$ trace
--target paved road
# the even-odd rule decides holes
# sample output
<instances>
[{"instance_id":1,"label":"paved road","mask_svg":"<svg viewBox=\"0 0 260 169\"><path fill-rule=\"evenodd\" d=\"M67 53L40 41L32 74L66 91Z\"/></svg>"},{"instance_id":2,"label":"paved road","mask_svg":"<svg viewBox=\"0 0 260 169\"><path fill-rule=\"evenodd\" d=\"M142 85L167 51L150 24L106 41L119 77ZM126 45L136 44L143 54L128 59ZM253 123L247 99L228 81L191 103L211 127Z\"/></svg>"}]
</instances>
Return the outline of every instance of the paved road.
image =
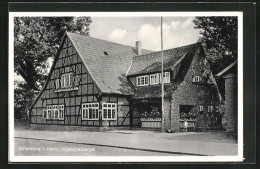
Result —
<instances>
[{"instance_id":1,"label":"paved road","mask_svg":"<svg viewBox=\"0 0 260 169\"><path fill-rule=\"evenodd\" d=\"M40 140L38 139L16 138L15 139L15 156L174 156L179 156L184 154L177 154L169 152L169 153L165 152L135 149L112 146L114 147L105 146L91 145L86 144L72 143L57 141L49 141L45 139Z\"/></svg>"},{"instance_id":2,"label":"paved road","mask_svg":"<svg viewBox=\"0 0 260 169\"><path fill-rule=\"evenodd\" d=\"M194 132L182 133L163 133L151 131L146 131L126 130L102 132L78 131L58 131L36 130L15 130L15 147L19 149L19 146L29 146L39 145L38 142L44 142L48 146L54 144L56 148L57 145L70 144L70 145L74 144L80 147L95 147L97 155L116 155L114 154L123 155L135 154L146 155L162 155L169 154L174 155L178 154L189 155L206 155L231 156L237 155L238 149L236 140L223 132L204 132L198 133ZM18 154L25 151L17 151ZM51 153L55 153L59 154L60 153L55 151ZM31 142L26 141L26 137Z\"/></svg>"}]
</instances>

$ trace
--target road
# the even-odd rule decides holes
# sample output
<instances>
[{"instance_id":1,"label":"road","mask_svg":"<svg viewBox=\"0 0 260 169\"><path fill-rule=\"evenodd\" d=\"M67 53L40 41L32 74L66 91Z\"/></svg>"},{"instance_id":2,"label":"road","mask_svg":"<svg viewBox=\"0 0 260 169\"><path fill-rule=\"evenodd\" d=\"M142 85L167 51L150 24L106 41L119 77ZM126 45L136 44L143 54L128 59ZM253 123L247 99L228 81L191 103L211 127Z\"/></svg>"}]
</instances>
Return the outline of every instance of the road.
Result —
<instances>
[{"instance_id":1,"label":"road","mask_svg":"<svg viewBox=\"0 0 260 169\"><path fill-rule=\"evenodd\" d=\"M15 138L15 156L173 156L171 155L178 156L182 155L184 154L179 154L168 152L170 153L160 151L142 150L138 149L134 149L119 147L114 146L90 145L78 143L70 143L62 141L54 141L34 139L22 138Z\"/></svg>"},{"instance_id":2,"label":"road","mask_svg":"<svg viewBox=\"0 0 260 169\"><path fill-rule=\"evenodd\" d=\"M236 139L230 137L224 132L199 132L177 133L164 133L148 131L125 130L101 132L79 131L60 131L32 130L24 129L22 130L15 130L15 155L30 155L31 153L34 155L65 155L66 152L69 155L75 155L82 154L80 155L109 156L131 156L137 155L152 156L156 155L160 156L171 155L169 156L180 155L218 156L228 156L237 155L238 149ZM83 148L82 151L72 150L68 152L61 150L62 147ZM93 151L88 149L95 149ZM37 150L33 150L34 147ZM45 149L49 147L52 148Z\"/></svg>"}]
</instances>

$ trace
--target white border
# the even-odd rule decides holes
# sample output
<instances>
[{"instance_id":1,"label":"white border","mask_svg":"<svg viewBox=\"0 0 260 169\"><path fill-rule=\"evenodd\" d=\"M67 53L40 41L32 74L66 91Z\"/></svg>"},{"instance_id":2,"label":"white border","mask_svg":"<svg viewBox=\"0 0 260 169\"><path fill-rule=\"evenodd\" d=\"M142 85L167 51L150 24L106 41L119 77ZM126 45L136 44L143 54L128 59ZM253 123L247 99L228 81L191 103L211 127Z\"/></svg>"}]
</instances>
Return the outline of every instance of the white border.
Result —
<instances>
[{"instance_id":1,"label":"white border","mask_svg":"<svg viewBox=\"0 0 260 169\"><path fill-rule=\"evenodd\" d=\"M9 88L8 94L9 102L8 112L9 126L9 162L234 162L243 161L243 92L243 12L236 12L10 12L9 15L9 74L8 72L9 80L8 84ZM13 45L14 37L14 28L13 17L21 17L23 16L81 16L104 17L127 17L142 17L146 16L149 17L161 17L159 16L168 17L176 17L199 16L238 16L238 156L206 156L202 157L198 156L182 156L113 156L89 156L85 157L81 156L14 156L14 87L14 43Z\"/></svg>"}]
</instances>

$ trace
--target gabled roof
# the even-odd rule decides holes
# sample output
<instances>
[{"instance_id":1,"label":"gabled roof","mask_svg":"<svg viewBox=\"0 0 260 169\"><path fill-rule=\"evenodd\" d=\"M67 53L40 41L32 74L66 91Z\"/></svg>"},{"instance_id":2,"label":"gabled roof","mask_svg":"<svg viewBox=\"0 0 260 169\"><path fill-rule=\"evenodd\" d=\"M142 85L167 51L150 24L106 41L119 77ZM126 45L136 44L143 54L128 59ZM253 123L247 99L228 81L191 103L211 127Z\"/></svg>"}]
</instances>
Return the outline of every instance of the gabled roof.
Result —
<instances>
[{"instance_id":1,"label":"gabled roof","mask_svg":"<svg viewBox=\"0 0 260 169\"><path fill-rule=\"evenodd\" d=\"M72 42L77 51L84 63L94 81L99 88L103 92L101 93L116 94L133 95L134 91L132 85L128 81L125 75L128 69L131 64L132 59L136 54L133 47L119 44L87 36L74 33L66 32L67 35ZM152 52L147 50L141 51L144 53Z\"/></svg>"},{"instance_id":2,"label":"gabled roof","mask_svg":"<svg viewBox=\"0 0 260 169\"><path fill-rule=\"evenodd\" d=\"M159 51L160 52L155 52L147 54L140 55L133 58L133 62L127 74L127 76L133 76L137 75L150 73L155 72L160 72L161 70L161 52ZM196 43L194 44L193 44L181 47L171 49L167 50L164 50L164 70L173 70L174 66L178 63L183 59L185 58L188 53L193 52L200 43Z\"/></svg>"},{"instance_id":3,"label":"gabled roof","mask_svg":"<svg viewBox=\"0 0 260 169\"><path fill-rule=\"evenodd\" d=\"M228 70L230 70L237 64L237 60L235 61L224 69L215 76L219 77L222 76L227 73L230 71Z\"/></svg>"}]
</instances>

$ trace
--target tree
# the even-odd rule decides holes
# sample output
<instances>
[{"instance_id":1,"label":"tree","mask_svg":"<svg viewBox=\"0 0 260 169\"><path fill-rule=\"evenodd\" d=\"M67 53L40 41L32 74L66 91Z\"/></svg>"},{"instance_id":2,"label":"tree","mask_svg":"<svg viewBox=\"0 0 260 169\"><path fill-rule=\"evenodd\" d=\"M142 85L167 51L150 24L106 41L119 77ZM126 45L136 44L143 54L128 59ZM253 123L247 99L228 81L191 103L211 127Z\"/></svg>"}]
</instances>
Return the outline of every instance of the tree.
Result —
<instances>
[{"instance_id":1,"label":"tree","mask_svg":"<svg viewBox=\"0 0 260 169\"><path fill-rule=\"evenodd\" d=\"M14 20L14 69L15 73L19 75L24 79L25 83L17 83L15 90L15 106L16 104L15 110L20 111L26 111L37 93L41 90L42 86L45 81L47 76L47 72L48 64L47 60L54 57L58 49L63 35L66 30L68 31L75 32L86 35L89 35L89 24L92 22L90 17L15 17Z\"/></svg>"},{"instance_id":2,"label":"tree","mask_svg":"<svg viewBox=\"0 0 260 169\"><path fill-rule=\"evenodd\" d=\"M194 28L196 29L200 29L200 34L202 35L199 40L202 44L205 50L206 56L211 66L213 74L215 74L219 72L227 66L237 59L237 47L238 49L237 43L238 31L237 26L238 28L237 21L238 23L237 17L196 17L193 21L194 25L195 24Z\"/></svg>"}]
</instances>

